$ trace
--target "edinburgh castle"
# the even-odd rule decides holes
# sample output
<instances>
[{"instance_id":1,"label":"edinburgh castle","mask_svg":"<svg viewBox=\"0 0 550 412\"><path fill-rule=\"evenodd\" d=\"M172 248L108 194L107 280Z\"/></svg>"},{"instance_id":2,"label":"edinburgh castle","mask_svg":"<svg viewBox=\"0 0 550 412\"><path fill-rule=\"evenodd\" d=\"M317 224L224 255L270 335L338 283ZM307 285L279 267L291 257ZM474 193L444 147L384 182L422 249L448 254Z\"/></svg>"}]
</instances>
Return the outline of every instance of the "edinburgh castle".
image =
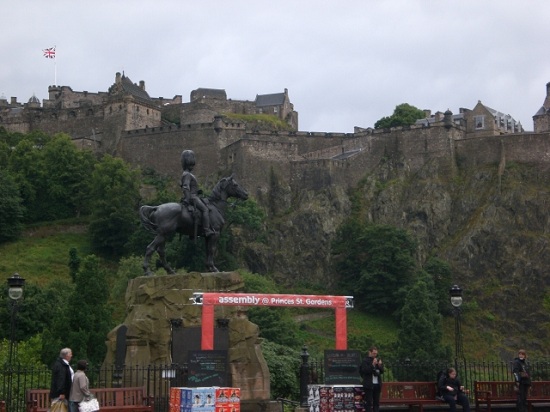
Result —
<instances>
[{"instance_id":1,"label":"edinburgh castle","mask_svg":"<svg viewBox=\"0 0 550 412\"><path fill-rule=\"evenodd\" d=\"M270 170L274 171L290 185L311 186L330 184L353 186L372 167L386 157L397 153L403 160L403 166L411 170L417 169L427 162L436 160L448 166L451 172L460 161L470 164L497 162L504 158L510 161L548 162L550 127L550 82L547 86L545 102L534 116L534 132L525 133L521 125L511 117L478 103L473 109L460 109L458 114L426 111L426 118L409 127L378 130L356 127L354 133L301 132L298 128L298 115L289 99L288 91L266 95L257 95L253 102L228 99L224 90L200 88L191 92L189 103L184 103L181 94L170 99L149 97L143 80L136 84L123 74L116 72L115 81L106 92L76 92L67 86L49 86L49 97L41 102L34 96L22 105L14 96L10 101L0 97L0 125L10 131L26 133L36 130L52 133L68 133L79 147L119 156L131 163L144 167L151 167L164 174L176 177L180 174L179 153L186 148L195 149L199 164L197 173L204 178L222 170L232 170L247 187L262 192L268 186ZM276 116L288 125L287 131L263 130L256 125L250 128L244 121L237 121L227 115L232 114L267 114Z\"/></svg>"}]
</instances>

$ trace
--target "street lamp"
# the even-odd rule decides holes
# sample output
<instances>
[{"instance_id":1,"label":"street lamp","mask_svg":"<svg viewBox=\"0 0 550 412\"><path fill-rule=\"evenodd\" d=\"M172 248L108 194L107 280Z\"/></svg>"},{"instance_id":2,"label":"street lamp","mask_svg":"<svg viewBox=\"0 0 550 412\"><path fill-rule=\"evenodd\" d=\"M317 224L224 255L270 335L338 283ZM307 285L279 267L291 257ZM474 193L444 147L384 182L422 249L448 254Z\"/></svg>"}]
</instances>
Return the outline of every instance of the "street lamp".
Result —
<instances>
[{"instance_id":1,"label":"street lamp","mask_svg":"<svg viewBox=\"0 0 550 412\"><path fill-rule=\"evenodd\" d=\"M462 294L462 290L459 286L455 285L450 289L450 300L453 307L453 314L455 318L455 369L457 369L458 358L463 356L462 342L461 327L461 317L460 319L461 312L460 308L463 302Z\"/></svg>"},{"instance_id":2,"label":"street lamp","mask_svg":"<svg viewBox=\"0 0 550 412\"><path fill-rule=\"evenodd\" d=\"M7 279L8 289L8 295L10 299L10 313L11 317L10 322L9 356L8 361L8 377L7 402L8 410L12 410L12 405L13 373L13 364L15 360L17 344L16 331L16 315L19 301L23 296L23 290L25 282L25 279L21 277L18 273L14 273L11 277Z\"/></svg>"}]
</instances>

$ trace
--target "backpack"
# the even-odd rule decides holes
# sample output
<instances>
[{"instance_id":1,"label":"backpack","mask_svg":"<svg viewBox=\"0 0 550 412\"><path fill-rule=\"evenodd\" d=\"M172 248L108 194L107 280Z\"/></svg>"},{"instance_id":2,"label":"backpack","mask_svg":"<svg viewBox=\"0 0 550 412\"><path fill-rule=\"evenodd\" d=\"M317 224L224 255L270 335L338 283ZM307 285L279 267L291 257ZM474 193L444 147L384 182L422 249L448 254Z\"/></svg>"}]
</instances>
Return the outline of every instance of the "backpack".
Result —
<instances>
[{"instance_id":1,"label":"backpack","mask_svg":"<svg viewBox=\"0 0 550 412\"><path fill-rule=\"evenodd\" d=\"M443 370L438 371L436 378L436 398L438 398L442 399L442 393L440 392L439 385L439 381L440 381L442 377L446 376L446 371L445 369Z\"/></svg>"}]
</instances>

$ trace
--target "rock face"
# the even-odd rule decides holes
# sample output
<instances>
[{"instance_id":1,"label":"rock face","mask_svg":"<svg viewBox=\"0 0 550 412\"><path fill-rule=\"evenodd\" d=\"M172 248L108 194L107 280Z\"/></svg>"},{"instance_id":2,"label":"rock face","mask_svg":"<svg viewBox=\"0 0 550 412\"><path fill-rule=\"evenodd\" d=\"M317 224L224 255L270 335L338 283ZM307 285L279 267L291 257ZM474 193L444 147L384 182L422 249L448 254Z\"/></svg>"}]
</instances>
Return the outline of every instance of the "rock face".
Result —
<instances>
[{"instance_id":1,"label":"rock face","mask_svg":"<svg viewBox=\"0 0 550 412\"><path fill-rule=\"evenodd\" d=\"M347 191L336 185L318 185L287 186L290 199L284 213L271 215L267 224L268 230L266 244L250 243L241 245L247 267L259 273L272 272L287 284L291 282L334 285L339 276L331 270L331 242L339 226L352 213L373 224L386 224L407 230L418 243L417 259L420 266L432 255L448 262L451 266L453 281L464 289L464 322L470 333L477 334L479 342L486 342L486 347L470 348L478 356L499 356L506 360L521 346L546 357L550 353L547 343L550 338L550 317L548 309L550 300L550 208L550 168L547 163L510 162L503 155L499 161L488 164L473 164L471 159L458 159L456 167L449 167L448 162L434 160L414 169L405 158L390 158L365 171L361 180ZM336 170L328 181L338 180L338 173L348 173ZM281 202L285 199L281 196L276 199Z\"/></svg>"},{"instance_id":2,"label":"rock face","mask_svg":"<svg viewBox=\"0 0 550 412\"><path fill-rule=\"evenodd\" d=\"M223 272L221 273L197 273L144 277L139 277L130 281L126 293L127 315L123 325L119 325L108 334L107 353L104 364L111 365L115 363L117 344L117 333L122 326L126 327L126 352L124 365L149 365L153 364L168 365L172 363L171 354L171 322L175 320L180 321L183 328L201 325L202 306L193 304L190 300L194 292L219 291L236 291L244 287L238 272ZM246 319L245 307L215 307L215 319L221 318L229 319L229 342L228 359L232 386L241 388L241 396L243 400L270 400L270 374L260 348L259 333L258 327Z\"/></svg>"}]
</instances>

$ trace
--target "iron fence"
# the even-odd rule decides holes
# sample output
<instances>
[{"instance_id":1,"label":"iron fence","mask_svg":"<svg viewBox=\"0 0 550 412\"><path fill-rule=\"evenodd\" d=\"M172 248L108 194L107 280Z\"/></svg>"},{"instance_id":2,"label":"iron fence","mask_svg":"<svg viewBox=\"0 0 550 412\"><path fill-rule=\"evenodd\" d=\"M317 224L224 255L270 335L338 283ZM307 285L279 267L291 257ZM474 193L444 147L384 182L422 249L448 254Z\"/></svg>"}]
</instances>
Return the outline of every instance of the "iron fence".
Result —
<instances>
[{"instance_id":1,"label":"iron fence","mask_svg":"<svg viewBox=\"0 0 550 412\"><path fill-rule=\"evenodd\" d=\"M168 411L169 391L170 387L178 387L187 386L187 365L172 365L127 366L119 367L114 366L95 368L91 367L86 372L89 379L90 388L108 388L140 386L145 388L146 396L152 396L155 403L155 411L162 412ZM25 367L16 365L11 368L5 368L0 371L0 399L8 401L7 406L7 412L26 412L26 391L32 389L49 389L51 382L51 370L47 368ZM10 386L12 393L8 393Z\"/></svg>"},{"instance_id":2,"label":"iron fence","mask_svg":"<svg viewBox=\"0 0 550 412\"><path fill-rule=\"evenodd\" d=\"M156 412L168 412L169 391L170 387L188 386L187 373L187 365L172 365L127 366L119 367L114 366L95 368L91 367L87 372L91 388L100 388L141 386L146 388L146 395L154 398ZM17 365L12 368L0 369L0 400L10 400L7 412L22 412L26 411L25 392L30 389L50 389L51 372L48 368L25 367ZM384 360L385 370L384 381L435 381L438 371L455 366L455 362L443 361L428 362ZM461 358L456 363L460 378L473 396L473 384L475 380L507 381L512 380L511 362L503 361L470 361ZM308 362L308 383L324 383L325 373L323 360L311 359ZM550 360L536 360L530 362L533 380L550 380ZM12 394L7 393L11 379ZM303 369L301 367L295 371L297 377Z\"/></svg>"},{"instance_id":3,"label":"iron fence","mask_svg":"<svg viewBox=\"0 0 550 412\"><path fill-rule=\"evenodd\" d=\"M457 370L459 377L464 386L473 394L474 381L513 381L512 366L512 361L472 361L462 358L455 361L437 361L423 362L411 360L400 361L392 360L384 360L384 381L388 382L395 381L435 381L438 372L454 366ZM531 369L532 380L550 380L550 360L542 360L529 361ZM324 383L325 373L323 360L313 359L309 361L309 383Z\"/></svg>"}]
</instances>

